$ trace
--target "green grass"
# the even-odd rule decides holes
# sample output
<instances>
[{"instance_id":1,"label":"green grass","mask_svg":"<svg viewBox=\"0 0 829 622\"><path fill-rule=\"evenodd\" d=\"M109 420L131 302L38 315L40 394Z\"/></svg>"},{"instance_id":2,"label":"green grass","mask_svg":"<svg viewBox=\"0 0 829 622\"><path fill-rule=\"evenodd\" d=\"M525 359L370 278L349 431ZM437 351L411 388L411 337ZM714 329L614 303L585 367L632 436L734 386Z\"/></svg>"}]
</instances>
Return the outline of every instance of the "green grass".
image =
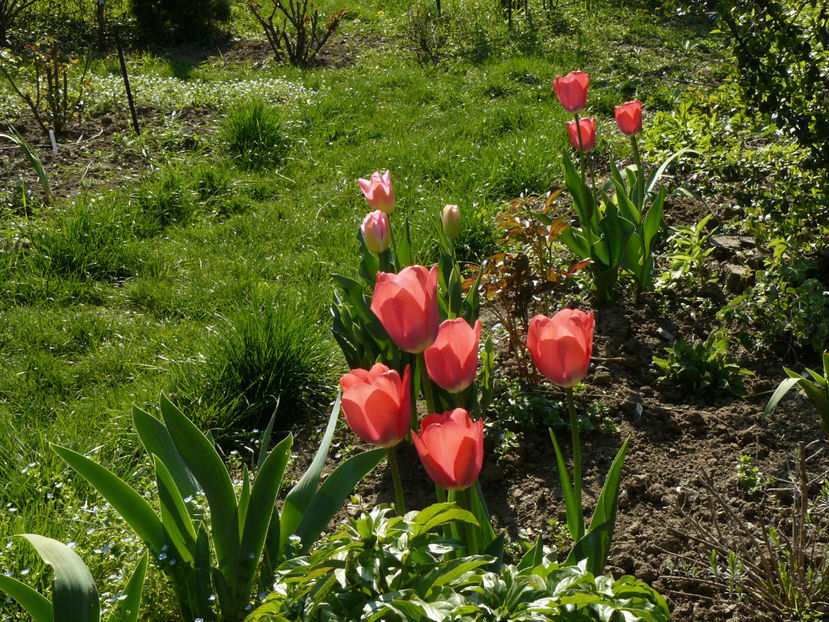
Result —
<instances>
[{"instance_id":1,"label":"green grass","mask_svg":"<svg viewBox=\"0 0 829 622\"><path fill-rule=\"evenodd\" d=\"M567 145L564 113L551 90L554 77L580 67L592 74L589 112L599 119L599 153L626 157L627 143L613 125L612 106L634 95L655 106L669 106L682 83L673 80L695 71L700 57L682 51L681 41L702 37L704 29L605 5L587 15L580 8L562 9L568 29L547 27L534 35L523 21L512 34L487 2L465 10L444 1L445 11L457 13L458 43L442 66L420 67L399 46L408 2L352 1L343 28L355 44L357 63L341 69L299 70L272 65L197 64L148 56L130 59L140 103L159 106L158 124L137 137L126 131L118 140L114 162L143 161L154 166L137 180L107 179L112 191L97 191L32 216L6 215L0 230L0 508L0 535L31 531L75 542L107 590L117 582L103 579L127 566L139 547L107 512L89 513L101 500L69 475L48 448L53 441L90 453L133 483L147 482L147 462L137 460L138 448L128 415L132 402L152 409L160 390L175 390L194 416L221 436L232 425L262 427L280 394L286 418L314 419L344 365L326 336L331 272L356 273L356 231L367 209L355 179L389 168L399 206L392 219L395 228L410 218L419 257L429 259L428 241L444 203L458 203L470 228L460 238L462 254L473 260L493 252L492 216L519 193L543 193L560 182L560 153ZM110 89L89 105L119 115L123 98L110 60L93 65L93 75ZM147 598L161 604L145 619L168 620L170 595L156 576ZM0 555L0 569L18 575L31 561L15 552ZM181 121L181 110L197 110L208 116L196 128ZM256 31L236 7L233 14L244 33ZM111 540L122 544L99 555L93 552ZM242 103L254 96L268 104ZM8 99L0 92L0 113ZM12 612L2 603L0 615Z\"/></svg>"}]
</instances>

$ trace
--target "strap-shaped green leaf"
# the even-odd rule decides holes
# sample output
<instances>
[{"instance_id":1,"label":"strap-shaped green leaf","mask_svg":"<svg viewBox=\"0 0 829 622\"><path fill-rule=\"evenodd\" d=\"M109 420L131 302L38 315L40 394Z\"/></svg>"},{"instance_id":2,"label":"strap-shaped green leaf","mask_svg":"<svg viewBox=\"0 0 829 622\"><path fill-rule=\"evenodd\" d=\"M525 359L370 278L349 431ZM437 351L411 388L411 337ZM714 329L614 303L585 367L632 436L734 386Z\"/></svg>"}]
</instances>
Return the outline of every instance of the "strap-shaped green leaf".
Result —
<instances>
[{"instance_id":1,"label":"strap-shaped green leaf","mask_svg":"<svg viewBox=\"0 0 829 622\"><path fill-rule=\"evenodd\" d=\"M588 556L588 570L597 576L602 573L609 553L616 520L619 487L624 459L628 449L630 438L628 436L613 461L598 499L596 508L587 531L589 532L600 526L607 526L601 531L599 547Z\"/></svg>"},{"instance_id":2,"label":"strap-shaped green leaf","mask_svg":"<svg viewBox=\"0 0 829 622\"><path fill-rule=\"evenodd\" d=\"M22 534L21 537L27 540L36 550L45 563L53 567L54 575L52 590L53 622L99 622L100 614L100 606L98 592L91 574L83 561L72 549L60 542L37 534Z\"/></svg>"},{"instance_id":3,"label":"strap-shaped green leaf","mask_svg":"<svg viewBox=\"0 0 829 622\"><path fill-rule=\"evenodd\" d=\"M280 535L279 556L285 551L289 537L294 534L301 521L306 510L318 488L320 478L334 432L339 414L341 399L341 393L337 396L328 421L327 426L320 445L311 464L298 482L288 494L284 502L280 519Z\"/></svg>"},{"instance_id":4,"label":"strap-shaped green leaf","mask_svg":"<svg viewBox=\"0 0 829 622\"><path fill-rule=\"evenodd\" d=\"M133 572L125 588L123 600L120 600L117 606L109 617L107 622L137 622L140 610L140 605L148 560L148 555L146 550Z\"/></svg>"},{"instance_id":5,"label":"strap-shaped green leaf","mask_svg":"<svg viewBox=\"0 0 829 622\"><path fill-rule=\"evenodd\" d=\"M35 622L53 622L53 616L52 603L45 597L32 588L16 579L0 574L0 591L18 603Z\"/></svg>"},{"instance_id":6,"label":"strap-shaped green leaf","mask_svg":"<svg viewBox=\"0 0 829 622\"><path fill-rule=\"evenodd\" d=\"M52 445L52 449L71 467L87 480L118 512L154 554L161 552L163 546L169 542L161 521L143 497L119 478L103 467L82 455L71 450L57 445Z\"/></svg>"},{"instance_id":7,"label":"strap-shaped green leaf","mask_svg":"<svg viewBox=\"0 0 829 622\"><path fill-rule=\"evenodd\" d=\"M572 539L576 542L581 539L584 529L584 524L581 503L581 499L576 499L573 489L570 482L568 473L553 430L548 429L554 449L565 505L566 514L568 526Z\"/></svg>"},{"instance_id":8,"label":"strap-shaped green leaf","mask_svg":"<svg viewBox=\"0 0 829 622\"><path fill-rule=\"evenodd\" d=\"M240 554L240 566L238 577L240 594L249 594L254 580L255 571L261 558L266 536L274 514L279 516L275 505L290 455L294 437L290 434L277 445L269 455L256 475L250 495L247 514L242 531Z\"/></svg>"},{"instance_id":9,"label":"strap-shaped green leaf","mask_svg":"<svg viewBox=\"0 0 829 622\"><path fill-rule=\"evenodd\" d=\"M531 569L541 564L543 557L543 546L540 534L532 546L524 554L516 567L517 570L522 571Z\"/></svg>"},{"instance_id":10,"label":"strap-shaped green leaf","mask_svg":"<svg viewBox=\"0 0 829 622\"><path fill-rule=\"evenodd\" d=\"M218 560L218 564L223 573L228 572L232 573L229 579L235 581L235 573L238 565L239 545L239 529L237 517L237 505L230 475L213 445L207 438L163 393L161 399L161 409L164 422L176 448L190 471L203 489L210 509L213 542Z\"/></svg>"},{"instance_id":11,"label":"strap-shaped green leaf","mask_svg":"<svg viewBox=\"0 0 829 622\"><path fill-rule=\"evenodd\" d=\"M646 190L646 194L650 195L653 191L656 185L660 180L664 172L671 162L678 158L686 153L692 153L697 154L700 152L687 148L683 148L678 151L665 160L656 171L654 171L648 179Z\"/></svg>"},{"instance_id":12,"label":"strap-shaped green leaf","mask_svg":"<svg viewBox=\"0 0 829 622\"><path fill-rule=\"evenodd\" d=\"M251 491L250 475L246 465L243 465L242 484L237 509L237 517L240 535L243 532L245 523L247 517L248 507L250 499Z\"/></svg>"},{"instance_id":13,"label":"strap-shaped green leaf","mask_svg":"<svg viewBox=\"0 0 829 622\"><path fill-rule=\"evenodd\" d=\"M780 400L796 385L802 380L801 376L792 372L794 374L792 377L785 379L779 384L766 406L763 412L764 417L771 413L776 407Z\"/></svg>"},{"instance_id":14,"label":"strap-shaped green leaf","mask_svg":"<svg viewBox=\"0 0 829 622\"><path fill-rule=\"evenodd\" d=\"M198 615L206 620L216 620L212 612L212 600L215 596L212 580L212 574L211 555L209 537L204 524L200 523L197 533L196 546L196 552L194 560L194 578L195 602Z\"/></svg>"},{"instance_id":15,"label":"strap-shaped green leaf","mask_svg":"<svg viewBox=\"0 0 829 622\"><path fill-rule=\"evenodd\" d=\"M158 456L167 468L183 498L187 498L196 494L198 486L193 476L190 472L176 448L163 422L154 417L136 406L133 406L133 421L141 442L148 454Z\"/></svg>"},{"instance_id":16,"label":"strap-shaped green leaf","mask_svg":"<svg viewBox=\"0 0 829 622\"><path fill-rule=\"evenodd\" d=\"M301 538L301 554L305 554L317 539L319 535L340 508L345 499L352 491L358 482L382 461L387 452L385 448L378 448L351 457L337 467L327 478L308 504L307 509L295 533Z\"/></svg>"},{"instance_id":17,"label":"strap-shaped green leaf","mask_svg":"<svg viewBox=\"0 0 829 622\"><path fill-rule=\"evenodd\" d=\"M171 476L164 463L157 456L153 456L156 473L162 523L179 557L177 561L189 564L193 563L196 537L195 528L182 498Z\"/></svg>"},{"instance_id":18,"label":"strap-shaped green leaf","mask_svg":"<svg viewBox=\"0 0 829 622\"><path fill-rule=\"evenodd\" d=\"M662 187L647 213L644 220L643 227L643 241L646 254L650 254L653 240L657 234L662 223L662 218L666 194L664 187Z\"/></svg>"}]
</instances>

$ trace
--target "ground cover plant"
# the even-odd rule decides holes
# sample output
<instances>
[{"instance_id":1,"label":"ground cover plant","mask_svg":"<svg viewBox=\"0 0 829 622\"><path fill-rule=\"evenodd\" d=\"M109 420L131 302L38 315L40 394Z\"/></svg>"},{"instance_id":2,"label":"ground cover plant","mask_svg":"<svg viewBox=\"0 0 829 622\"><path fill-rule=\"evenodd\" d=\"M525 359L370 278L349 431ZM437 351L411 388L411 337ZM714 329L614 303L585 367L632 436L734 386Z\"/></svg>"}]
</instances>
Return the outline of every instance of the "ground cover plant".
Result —
<instances>
[{"instance_id":1,"label":"ground cover plant","mask_svg":"<svg viewBox=\"0 0 829 622\"><path fill-rule=\"evenodd\" d=\"M822 91L803 88L811 66L822 68L826 22L818 2L797 16L815 35L810 49L774 20L793 3L763 2L763 40L739 40L753 23L742 2L722 3L734 20L672 2L506 3L478 0L317 2L317 32L333 24L322 47L299 68L278 55L246 2L212 3L206 29L164 27L141 41L130 2L13 2L2 61L15 84L0 76L0 160L0 536L0 582L45 611L63 583L16 534L40 534L77 553L99 598L100 618L119 617L139 573L144 582L139 620L177 620L190 584L206 619L336 619L606 619L612 610L638 620L753 620L759 606L773 619L819 619L827 614L825 436L820 401L825 382L827 262L826 175L819 165L821 117L807 114ZM309 470L350 502L307 543L285 530L281 561L254 554L255 576L240 572L216 537L246 526L260 457L290 433L294 439L271 518L284 515ZM166 409L187 415L222 482L224 510L164 477L173 454L150 448L132 413L154 429L160 393ZM402 342L379 305L395 298L387 288L414 273L434 283L439 330L433 344ZM137 531L129 509L66 465L100 465L127 485L176 542L168 546ZM30 47L52 35L60 81L39 85ZM368 453L379 462L355 487L331 473ZM561 309L594 322L559 346L555 317ZM355 390L396 406L395 430L389 431ZM441 434L452 435L465 458L450 468L436 450ZM132 128L117 49L122 48L140 127ZM589 77L583 91L557 88L573 71ZM798 96L787 103L769 96L785 78ZM745 48L778 37L773 60ZM15 603L3 601L0 618L30 619ZM41 125L21 93L40 94ZM344 417L329 417L339 389Z\"/></svg>"}]
</instances>

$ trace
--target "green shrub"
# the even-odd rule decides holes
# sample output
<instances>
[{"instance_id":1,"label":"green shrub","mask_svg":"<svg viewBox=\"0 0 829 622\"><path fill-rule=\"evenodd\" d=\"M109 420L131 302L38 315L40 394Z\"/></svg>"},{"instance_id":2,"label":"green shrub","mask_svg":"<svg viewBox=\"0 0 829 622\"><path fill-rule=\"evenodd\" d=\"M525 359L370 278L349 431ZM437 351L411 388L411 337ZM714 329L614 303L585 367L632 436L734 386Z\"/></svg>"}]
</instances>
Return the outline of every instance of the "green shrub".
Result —
<instances>
[{"instance_id":1,"label":"green shrub","mask_svg":"<svg viewBox=\"0 0 829 622\"><path fill-rule=\"evenodd\" d=\"M309 311L277 301L242 308L220 323L204 343L199 359L177 367L175 383L179 402L188 401L197 404L202 424L227 430L235 426L263 428L278 407L276 428L285 430L302 417L317 415L332 396L335 379L334 348L320 325L309 321Z\"/></svg>"},{"instance_id":2,"label":"green shrub","mask_svg":"<svg viewBox=\"0 0 829 622\"><path fill-rule=\"evenodd\" d=\"M289 141L279 108L268 106L262 100L253 100L240 103L231 108L221 127L221 136L229 153L243 169L263 169L276 166L282 160L289 146Z\"/></svg>"},{"instance_id":3,"label":"green shrub","mask_svg":"<svg viewBox=\"0 0 829 622\"><path fill-rule=\"evenodd\" d=\"M217 22L223 23L229 21L231 14L231 0L131 0L131 10L137 21L141 30L146 34L155 36L171 29L176 35L192 35L202 34Z\"/></svg>"}]
</instances>

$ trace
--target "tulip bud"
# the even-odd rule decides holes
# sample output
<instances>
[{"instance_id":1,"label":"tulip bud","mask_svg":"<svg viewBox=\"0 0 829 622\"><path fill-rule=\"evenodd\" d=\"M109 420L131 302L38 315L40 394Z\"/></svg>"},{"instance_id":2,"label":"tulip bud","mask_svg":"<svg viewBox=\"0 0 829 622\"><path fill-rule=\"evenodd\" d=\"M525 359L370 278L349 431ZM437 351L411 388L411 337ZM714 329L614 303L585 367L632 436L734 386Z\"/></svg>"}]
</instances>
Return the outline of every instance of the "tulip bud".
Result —
<instances>
[{"instance_id":1,"label":"tulip bud","mask_svg":"<svg viewBox=\"0 0 829 622\"><path fill-rule=\"evenodd\" d=\"M461 228L461 218L459 208L457 205L448 204L443 208L442 215L442 225L444 233L451 239L453 239L459 235Z\"/></svg>"},{"instance_id":2,"label":"tulip bud","mask_svg":"<svg viewBox=\"0 0 829 622\"><path fill-rule=\"evenodd\" d=\"M579 310L564 309L555 314L552 318L540 315L533 317L528 328L527 345L534 362L543 375L558 385L566 388L575 385L583 379L589 367L593 346L594 321L593 312L585 313Z\"/></svg>"},{"instance_id":3,"label":"tulip bud","mask_svg":"<svg viewBox=\"0 0 829 622\"><path fill-rule=\"evenodd\" d=\"M568 121L567 126L570 141L574 148L583 153L587 153L593 150L595 146L595 118L580 118L577 126L575 121ZM579 137L579 129L581 137Z\"/></svg>"},{"instance_id":4,"label":"tulip bud","mask_svg":"<svg viewBox=\"0 0 829 622\"><path fill-rule=\"evenodd\" d=\"M361 231L366 246L371 253L379 255L390 247L391 234L390 224L387 214L379 210L368 213L361 225Z\"/></svg>"},{"instance_id":5,"label":"tulip bud","mask_svg":"<svg viewBox=\"0 0 829 622\"><path fill-rule=\"evenodd\" d=\"M640 101L636 100L615 107L615 119L620 130L627 135L633 135L642 132L642 105Z\"/></svg>"}]
</instances>

